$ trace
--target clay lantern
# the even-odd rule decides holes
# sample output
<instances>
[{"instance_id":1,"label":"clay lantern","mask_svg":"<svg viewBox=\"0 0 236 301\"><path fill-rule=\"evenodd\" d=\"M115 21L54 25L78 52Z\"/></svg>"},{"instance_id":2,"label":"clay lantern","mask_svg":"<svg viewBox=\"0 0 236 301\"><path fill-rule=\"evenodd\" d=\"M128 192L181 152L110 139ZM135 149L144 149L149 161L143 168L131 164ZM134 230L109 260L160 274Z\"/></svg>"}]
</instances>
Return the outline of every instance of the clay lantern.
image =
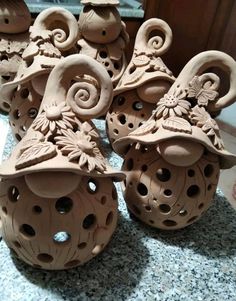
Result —
<instances>
[{"instance_id":1,"label":"clay lantern","mask_svg":"<svg viewBox=\"0 0 236 301\"><path fill-rule=\"evenodd\" d=\"M5 161L0 168L0 173L2 180L0 184L0 213L2 224L2 235L8 246L25 262L39 268L55 270L71 268L84 263L100 253L108 243L115 229L117 220L117 194L113 182L123 180L124 176L122 172L116 172L109 166L100 149L99 136L90 119L103 115L112 98L113 89L111 80L104 67L90 57L76 54L68 57L60 61L50 74L38 116L29 129L26 135L14 150L9 160ZM80 81L73 81L79 77Z\"/></svg>"},{"instance_id":2,"label":"clay lantern","mask_svg":"<svg viewBox=\"0 0 236 301\"><path fill-rule=\"evenodd\" d=\"M24 50L27 46L29 42L29 35L28 30L30 26L31 20L31 16L29 11L25 3L21 0L17 1L13 0L3 0L0 4L0 86L12 80L17 72L22 59L21 57ZM10 107L9 103L5 101L3 96L0 94L0 109L9 113Z\"/></svg>"},{"instance_id":3,"label":"clay lantern","mask_svg":"<svg viewBox=\"0 0 236 301\"><path fill-rule=\"evenodd\" d=\"M118 139L126 136L131 132L138 128L145 121L151 116L153 109L155 109L157 103L169 89L175 79L160 57L163 54L169 49L172 39L172 32L167 23L159 19L150 19L143 23L138 32L136 37L133 56L130 63L126 69L114 92L115 97L106 118L107 128L107 133L111 143ZM158 30L164 34L164 39L160 36L152 36Z\"/></svg>"},{"instance_id":4,"label":"clay lantern","mask_svg":"<svg viewBox=\"0 0 236 301\"><path fill-rule=\"evenodd\" d=\"M18 71L14 80L2 86L1 92L4 97L4 101L8 103L10 110L9 118L12 130L17 141L21 140L37 115L40 104L43 97L48 76L53 68L76 43L78 36L78 26L75 17L68 11L62 8L49 8L40 13L35 20L34 25L29 28L30 40L29 44L22 55L23 60L19 66Z\"/></svg>"},{"instance_id":5,"label":"clay lantern","mask_svg":"<svg viewBox=\"0 0 236 301\"><path fill-rule=\"evenodd\" d=\"M226 151L219 133L219 128L212 116L217 111L233 103L236 97L236 62L229 56L219 51L208 51L195 56L184 68L168 92L157 102L157 106L152 115L141 127L132 132L126 137L117 140L114 144L116 151L126 155L122 170L126 171L127 178L124 184L124 195L128 208L136 217L152 227L169 230L182 228L189 225L198 220L211 204L216 190L221 169L229 168L236 164L236 156ZM224 96L219 96L220 78L214 73L205 72L212 67L217 67L226 71L230 78L230 87L228 93Z\"/></svg>"},{"instance_id":6,"label":"clay lantern","mask_svg":"<svg viewBox=\"0 0 236 301\"><path fill-rule=\"evenodd\" d=\"M78 47L79 53L87 55L95 59L105 66L115 87L124 72L126 66L127 66L125 54L125 49L129 41L129 37L126 31L125 23L121 21L121 18L118 9L115 7L119 5L119 0L104 0L100 1L96 0L82 0L81 2L84 6L79 18L79 25L80 37L78 41Z\"/></svg>"}]
</instances>

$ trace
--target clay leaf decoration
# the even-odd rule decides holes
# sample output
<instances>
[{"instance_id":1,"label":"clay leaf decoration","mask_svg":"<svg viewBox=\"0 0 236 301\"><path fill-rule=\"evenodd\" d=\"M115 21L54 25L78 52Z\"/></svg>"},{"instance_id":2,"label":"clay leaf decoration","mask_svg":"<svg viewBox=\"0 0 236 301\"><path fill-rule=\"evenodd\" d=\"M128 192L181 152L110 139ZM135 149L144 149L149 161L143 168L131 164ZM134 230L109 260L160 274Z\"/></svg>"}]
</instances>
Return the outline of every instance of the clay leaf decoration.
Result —
<instances>
[{"instance_id":1,"label":"clay leaf decoration","mask_svg":"<svg viewBox=\"0 0 236 301\"><path fill-rule=\"evenodd\" d=\"M166 119L172 116L182 117L184 115L188 115L189 111L190 111L191 105L187 100L185 100L186 96L186 92L182 90L179 90L174 92L174 94L165 94L163 98L162 97L158 103L157 102L157 107L154 113L154 115L157 119L160 118Z\"/></svg>"},{"instance_id":2,"label":"clay leaf decoration","mask_svg":"<svg viewBox=\"0 0 236 301\"><path fill-rule=\"evenodd\" d=\"M92 136L91 137L91 139L97 141L95 140L99 139L99 134L96 128L93 126L88 122L83 122L80 126L80 131L81 131L86 135Z\"/></svg>"},{"instance_id":3,"label":"clay leaf decoration","mask_svg":"<svg viewBox=\"0 0 236 301\"><path fill-rule=\"evenodd\" d=\"M33 137L29 139L24 141L24 143L21 147L20 152L22 153L29 148L30 148L35 145L41 142L44 142L45 138L43 134L39 132L35 132Z\"/></svg>"},{"instance_id":4,"label":"clay leaf decoration","mask_svg":"<svg viewBox=\"0 0 236 301\"><path fill-rule=\"evenodd\" d=\"M207 106L209 101L214 101L218 96L219 95L217 91L212 90L207 83L205 85L200 81L198 76L195 76L191 82L189 83L188 96L190 98L196 98L199 106Z\"/></svg>"},{"instance_id":5,"label":"clay leaf decoration","mask_svg":"<svg viewBox=\"0 0 236 301\"><path fill-rule=\"evenodd\" d=\"M18 170L24 168L34 165L49 159L57 155L56 147L50 142L40 142L26 149L21 153L16 162L15 168Z\"/></svg>"},{"instance_id":6,"label":"clay leaf decoration","mask_svg":"<svg viewBox=\"0 0 236 301\"><path fill-rule=\"evenodd\" d=\"M39 48L35 43L31 42L30 43L26 49L24 51L22 55L22 57L24 60L33 58L35 56L39 54Z\"/></svg>"},{"instance_id":7,"label":"clay leaf decoration","mask_svg":"<svg viewBox=\"0 0 236 301\"><path fill-rule=\"evenodd\" d=\"M63 128L65 130L69 128L72 129L74 125L76 125L75 115L71 110L70 106L68 106L63 102L58 104L55 102L48 104L43 105L43 110L37 117L34 121L32 125L33 129L42 133L46 135L49 131L51 134L55 134L58 130L59 133Z\"/></svg>"},{"instance_id":8,"label":"clay leaf decoration","mask_svg":"<svg viewBox=\"0 0 236 301\"><path fill-rule=\"evenodd\" d=\"M30 40L35 42L36 41L41 40L45 41L49 41L51 40L53 35L52 32L53 31L48 30L44 30L40 29L40 31L38 27L31 26L29 30L30 34Z\"/></svg>"},{"instance_id":9,"label":"clay leaf decoration","mask_svg":"<svg viewBox=\"0 0 236 301\"><path fill-rule=\"evenodd\" d=\"M190 134L192 133L192 129L191 125L186 119L174 116L172 116L167 119L163 121L162 126L164 129L176 132L182 132Z\"/></svg>"},{"instance_id":10,"label":"clay leaf decoration","mask_svg":"<svg viewBox=\"0 0 236 301\"><path fill-rule=\"evenodd\" d=\"M143 54L139 55L135 57L134 58L132 61L135 67L140 67L148 65L150 61L150 58L147 56Z\"/></svg>"},{"instance_id":11,"label":"clay leaf decoration","mask_svg":"<svg viewBox=\"0 0 236 301\"><path fill-rule=\"evenodd\" d=\"M158 71L166 73L171 76L173 75L172 73L166 66L160 57L152 57L151 61L150 59L150 65L149 63L150 69L151 67L154 71Z\"/></svg>"},{"instance_id":12,"label":"clay leaf decoration","mask_svg":"<svg viewBox=\"0 0 236 301\"><path fill-rule=\"evenodd\" d=\"M142 125L132 132L128 134L130 135L128 136L141 136L152 133L158 129L158 126L155 120L149 120L147 121Z\"/></svg>"},{"instance_id":13,"label":"clay leaf decoration","mask_svg":"<svg viewBox=\"0 0 236 301\"><path fill-rule=\"evenodd\" d=\"M203 132L205 132L208 137L210 137L215 147L221 150L222 149L224 148L224 145L219 133L219 128L216 122L210 115L206 110L204 107L195 106L192 110L190 114L190 119L193 124L201 128Z\"/></svg>"},{"instance_id":14,"label":"clay leaf decoration","mask_svg":"<svg viewBox=\"0 0 236 301\"><path fill-rule=\"evenodd\" d=\"M40 54L45 56L50 57L61 58L61 53L52 43L48 42L45 42L39 46L39 50Z\"/></svg>"},{"instance_id":15,"label":"clay leaf decoration","mask_svg":"<svg viewBox=\"0 0 236 301\"><path fill-rule=\"evenodd\" d=\"M106 169L106 162L99 149L96 142L92 140L90 135L87 135L82 131L73 132L73 131L69 129L66 131L62 129L62 136L55 137L56 144L59 148L64 156L67 156L69 161L78 164L80 169L86 169L90 172L95 170L103 173Z\"/></svg>"}]
</instances>

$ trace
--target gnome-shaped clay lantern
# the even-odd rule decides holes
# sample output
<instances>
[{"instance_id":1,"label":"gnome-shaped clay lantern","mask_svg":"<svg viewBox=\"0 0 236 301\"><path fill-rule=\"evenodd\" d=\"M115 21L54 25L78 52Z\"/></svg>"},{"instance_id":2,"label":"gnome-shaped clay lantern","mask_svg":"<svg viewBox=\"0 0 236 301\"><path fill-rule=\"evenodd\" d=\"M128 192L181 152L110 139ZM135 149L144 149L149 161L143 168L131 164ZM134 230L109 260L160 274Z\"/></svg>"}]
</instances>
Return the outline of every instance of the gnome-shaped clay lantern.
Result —
<instances>
[{"instance_id":1,"label":"gnome-shaped clay lantern","mask_svg":"<svg viewBox=\"0 0 236 301\"><path fill-rule=\"evenodd\" d=\"M78 42L79 53L87 55L95 59L104 65L108 72L115 87L124 72L126 66L127 66L125 54L125 48L129 41L129 37L126 31L125 23L121 21L121 18L118 9L115 7L119 5L119 0L81 0L81 3L85 5L83 10L80 15L79 22L80 38Z\"/></svg>"},{"instance_id":2,"label":"gnome-shaped clay lantern","mask_svg":"<svg viewBox=\"0 0 236 301\"><path fill-rule=\"evenodd\" d=\"M27 46L29 42L29 35L28 30L30 26L31 20L31 16L29 11L24 1L20 0L17 1L13 0L2 0L0 4L0 86L5 83L10 81L13 79L17 72L22 59L21 57L24 50ZM8 102L4 101L4 97L0 94L0 108L4 111L9 112L10 106Z\"/></svg>"},{"instance_id":3,"label":"gnome-shaped clay lantern","mask_svg":"<svg viewBox=\"0 0 236 301\"><path fill-rule=\"evenodd\" d=\"M49 8L40 13L36 19L33 26L30 27L30 43L23 53L22 57L23 59L16 76L14 80L2 86L1 92L11 108L10 113L10 124L16 139L20 141L37 115L40 104L45 91L45 87L49 74L54 67L61 59L66 51L71 49L76 43L78 36L78 25L74 16L68 11L62 8Z\"/></svg>"},{"instance_id":4,"label":"gnome-shaped clay lantern","mask_svg":"<svg viewBox=\"0 0 236 301\"><path fill-rule=\"evenodd\" d=\"M236 156L226 151L220 137L218 125L211 114L233 103L236 97L236 62L229 56L219 51L208 51L195 56L185 67L168 92L157 104L157 107L150 119L128 136L120 139L113 144L116 151L122 154L127 151L127 146L131 146L126 154L123 169L128 174L125 182L124 195L128 208L137 218L154 227L165 229L178 229L189 225L199 219L211 204L218 182L220 168L224 169L229 168L236 164ZM204 71L212 67L222 68L230 77L230 90L224 97L219 97L218 90L220 83L219 77L213 73L204 73Z\"/></svg>"},{"instance_id":5,"label":"gnome-shaped clay lantern","mask_svg":"<svg viewBox=\"0 0 236 301\"><path fill-rule=\"evenodd\" d=\"M88 56L74 54L60 61L50 74L39 113L23 139L15 148L10 159L2 164L0 168L0 174L2 178L0 185L0 214L2 222L2 235L9 247L23 260L29 264L39 268L50 269L67 269L84 263L102 251L109 241L116 226L117 218L117 194L113 182L123 180L124 176L122 172L116 172L109 166L99 148L99 135L91 123L90 119L103 115L112 100L113 87L109 76L103 66ZM80 82L73 81L77 76L81 78Z\"/></svg>"},{"instance_id":6,"label":"gnome-shaped clay lantern","mask_svg":"<svg viewBox=\"0 0 236 301\"><path fill-rule=\"evenodd\" d=\"M131 132L136 129L151 116L153 109L155 109L157 103L169 89L175 79L172 74L161 60L160 55L164 54L170 47L172 39L172 32L167 23L159 19L149 19L141 26L137 34L133 55L132 59L114 92L115 97L106 118L107 124L107 132L111 143L118 139L126 136ZM161 36L151 36L157 30L161 31L165 37L164 42Z\"/></svg>"}]
</instances>

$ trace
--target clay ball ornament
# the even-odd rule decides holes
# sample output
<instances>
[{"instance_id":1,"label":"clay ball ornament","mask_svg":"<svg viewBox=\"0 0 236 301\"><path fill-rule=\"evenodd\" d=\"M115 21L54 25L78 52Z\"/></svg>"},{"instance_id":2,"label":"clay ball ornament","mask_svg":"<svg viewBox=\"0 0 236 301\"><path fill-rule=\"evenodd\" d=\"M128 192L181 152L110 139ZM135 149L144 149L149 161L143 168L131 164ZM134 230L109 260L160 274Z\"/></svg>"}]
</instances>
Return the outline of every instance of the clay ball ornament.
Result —
<instances>
[{"instance_id":1,"label":"clay ball ornament","mask_svg":"<svg viewBox=\"0 0 236 301\"><path fill-rule=\"evenodd\" d=\"M236 96L236 63L229 55L216 51L207 51L195 56L184 68L168 92L158 101L151 117L138 128L127 136L116 141L113 146L117 152L125 157L122 170L126 172L127 177L123 185L124 197L130 212L143 222L153 227L168 230L183 228L197 221L210 206L218 184L220 169L230 168L236 164L236 155L229 153L225 148L219 132L219 128L213 117L215 112L233 103ZM210 67L217 67L227 71L230 82L229 92L220 97L218 90L220 86L220 79L215 73L203 73Z\"/></svg>"},{"instance_id":2,"label":"clay ball ornament","mask_svg":"<svg viewBox=\"0 0 236 301\"><path fill-rule=\"evenodd\" d=\"M83 264L103 251L110 240L117 223L118 208L117 195L113 181L122 181L125 177L123 173L113 169L106 160L100 147L98 131L90 120L104 114L112 101L113 88L111 80L104 67L90 57L81 55L71 55L58 63L49 76L44 96L37 116L24 137L13 150L11 157L0 166L0 175L2 179L0 183L0 218L2 225L2 235L9 248L21 259L35 268L54 270L68 269ZM73 80L80 77L79 83Z\"/></svg>"},{"instance_id":3,"label":"clay ball ornament","mask_svg":"<svg viewBox=\"0 0 236 301\"><path fill-rule=\"evenodd\" d=\"M142 125L151 115L156 106L156 104L164 95L168 91L175 79L170 70L165 65L160 57L163 54L169 49L172 41L172 32L167 23L159 19L150 19L143 23L138 32L136 37L133 56L123 75L114 91L115 96L112 104L106 117L107 131L109 139L112 145L117 139L124 137ZM164 39L160 36L151 36L157 30L161 31L164 35Z\"/></svg>"},{"instance_id":4,"label":"clay ball ornament","mask_svg":"<svg viewBox=\"0 0 236 301\"><path fill-rule=\"evenodd\" d=\"M80 3L85 5L80 15L78 23L79 27L80 37L77 44L79 53L87 55L95 59L105 66L106 69L112 80L114 87L116 86L124 71L127 65L125 53L125 49L129 42L129 37L127 32L125 23L121 21L121 17L117 8L116 7L119 3L119 1L84 1Z\"/></svg>"},{"instance_id":5,"label":"clay ball ornament","mask_svg":"<svg viewBox=\"0 0 236 301\"><path fill-rule=\"evenodd\" d=\"M47 9L41 12L37 17L29 30L30 38L29 44L22 54L22 62L21 62L14 80L4 84L0 90L0 94L3 95L4 103L8 105L10 112L10 124L15 137L18 143L24 136L37 115L45 90L48 77L51 71L60 61L64 57L65 53L75 45L78 38L78 26L77 21L73 15L65 9L56 7Z\"/></svg>"}]
</instances>

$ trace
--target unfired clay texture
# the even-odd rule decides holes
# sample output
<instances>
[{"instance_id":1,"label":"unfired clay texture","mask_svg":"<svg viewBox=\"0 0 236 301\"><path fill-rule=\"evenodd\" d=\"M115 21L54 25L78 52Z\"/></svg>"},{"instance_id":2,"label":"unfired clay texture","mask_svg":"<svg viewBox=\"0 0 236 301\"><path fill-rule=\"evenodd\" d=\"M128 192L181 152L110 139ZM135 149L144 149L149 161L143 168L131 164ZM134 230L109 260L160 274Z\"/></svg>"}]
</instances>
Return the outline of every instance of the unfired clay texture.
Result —
<instances>
[{"instance_id":1,"label":"unfired clay texture","mask_svg":"<svg viewBox=\"0 0 236 301\"><path fill-rule=\"evenodd\" d=\"M125 155L125 160L123 168L127 173L127 179L125 183L124 194L129 210L140 219L151 226L163 229L176 229L184 227L196 221L209 207L217 186L220 168L229 168L236 164L236 156L226 151L219 133L219 128L212 116L217 111L233 103L236 96L236 62L229 56L219 51L208 51L195 56L184 68L168 92L157 102L157 106L152 115L141 127L130 133L127 137L117 140L114 144L114 148L121 154ZM228 93L223 96L219 95L220 78L214 73L203 73L211 67L218 67L226 71L230 80L230 87Z\"/></svg>"}]
</instances>

